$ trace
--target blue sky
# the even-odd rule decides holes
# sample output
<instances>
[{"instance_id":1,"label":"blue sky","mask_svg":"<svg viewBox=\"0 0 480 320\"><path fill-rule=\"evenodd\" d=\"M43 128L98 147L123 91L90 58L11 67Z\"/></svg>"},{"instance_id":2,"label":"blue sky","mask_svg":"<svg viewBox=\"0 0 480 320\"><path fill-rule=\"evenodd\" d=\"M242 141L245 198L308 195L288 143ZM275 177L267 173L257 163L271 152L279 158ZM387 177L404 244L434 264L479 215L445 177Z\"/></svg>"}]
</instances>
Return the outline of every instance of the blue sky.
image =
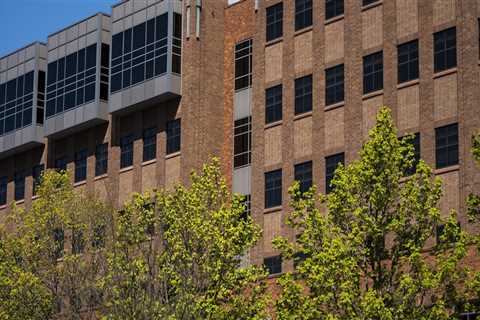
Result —
<instances>
[{"instance_id":1,"label":"blue sky","mask_svg":"<svg viewBox=\"0 0 480 320\"><path fill-rule=\"evenodd\" d=\"M0 38L0 57L5 55L34 41L46 41L48 35L100 11L110 14L112 4L120 2L119 0L0 0L0 30L2 30Z\"/></svg>"}]
</instances>

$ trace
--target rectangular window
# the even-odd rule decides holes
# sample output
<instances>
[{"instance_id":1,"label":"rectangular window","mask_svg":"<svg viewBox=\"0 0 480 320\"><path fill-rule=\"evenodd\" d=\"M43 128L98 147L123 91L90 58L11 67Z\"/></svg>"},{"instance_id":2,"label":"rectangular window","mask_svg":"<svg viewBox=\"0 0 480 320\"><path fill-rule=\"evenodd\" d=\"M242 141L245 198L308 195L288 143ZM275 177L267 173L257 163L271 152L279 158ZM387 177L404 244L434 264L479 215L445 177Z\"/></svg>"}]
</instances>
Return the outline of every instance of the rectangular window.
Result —
<instances>
[{"instance_id":1,"label":"rectangular window","mask_svg":"<svg viewBox=\"0 0 480 320\"><path fill-rule=\"evenodd\" d=\"M279 3L274 5L267 8L266 11L266 41L268 42L283 36L283 3Z\"/></svg>"},{"instance_id":2,"label":"rectangular window","mask_svg":"<svg viewBox=\"0 0 480 320\"><path fill-rule=\"evenodd\" d=\"M167 142L166 149L166 155L171 154L180 151L181 147L181 119L176 119L171 121L167 122L166 129L166 138Z\"/></svg>"},{"instance_id":3,"label":"rectangular window","mask_svg":"<svg viewBox=\"0 0 480 320\"><path fill-rule=\"evenodd\" d=\"M280 255L279 255L277 256L276 256L264 258L264 263L263 263L269 275L276 274L278 274L282 272L282 259Z\"/></svg>"},{"instance_id":4,"label":"rectangular window","mask_svg":"<svg viewBox=\"0 0 480 320\"><path fill-rule=\"evenodd\" d=\"M44 164L40 164L35 166L34 166L32 170L33 186L33 195L37 194L36 193L36 191L41 182L42 176L43 173L45 168Z\"/></svg>"},{"instance_id":5,"label":"rectangular window","mask_svg":"<svg viewBox=\"0 0 480 320\"><path fill-rule=\"evenodd\" d=\"M332 67L325 70L325 82L326 80L325 89L325 105L330 105L344 101L344 65L343 64L336 66Z\"/></svg>"},{"instance_id":6,"label":"rectangular window","mask_svg":"<svg viewBox=\"0 0 480 320\"><path fill-rule=\"evenodd\" d=\"M74 229L72 233L72 253L75 254L79 254L83 252L84 250L85 245L85 241L83 233L83 231L79 229Z\"/></svg>"},{"instance_id":7,"label":"rectangular window","mask_svg":"<svg viewBox=\"0 0 480 320\"><path fill-rule=\"evenodd\" d=\"M14 193L14 197L15 201L18 201L24 199L25 191L25 176L24 172L20 171L15 173L14 178L14 189L15 187Z\"/></svg>"},{"instance_id":8,"label":"rectangular window","mask_svg":"<svg viewBox=\"0 0 480 320\"><path fill-rule=\"evenodd\" d=\"M456 28L454 27L435 33L434 36L434 72L438 72L452 68L456 67L457 63L456 50Z\"/></svg>"},{"instance_id":9,"label":"rectangular window","mask_svg":"<svg viewBox=\"0 0 480 320\"><path fill-rule=\"evenodd\" d=\"M87 170L87 149L83 149L75 153L75 182L78 182L86 180Z\"/></svg>"},{"instance_id":10,"label":"rectangular window","mask_svg":"<svg viewBox=\"0 0 480 320\"><path fill-rule=\"evenodd\" d=\"M378 1L379 0L362 0L362 5L365 6L369 5Z\"/></svg>"},{"instance_id":11,"label":"rectangular window","mask_svg":"<svg viewBox=\"0 0 480 320\"><path fill-rule=\"evenodd\" d=\"M446 167L458 164L459 160L458 131L458 124L452 124L435 129L436 139L436 167L437 169Z\"/></svg>"},{"instance_id":12,"label":"rectangular window","mask_svg":"<svg viewBox=\"0 0 480 320\"><path fill-rule=\"evenodd\" d=\"M245 117L234 122L234 168L236 168L247 165L251 163L251 134L252 128L251 121L251 117Z\"/></svg>"},{"instance_id":13,"label":"rectangular window","mask_svg":"<svg viewBox=\"0 0 480 320\"><path fill-rule=\"evenodd\" d=\"M365 94L379 90L383 89L383 53L381 50L380 52L374 53L364 57L363 60L363 93Z\"/></svg>"},{"instance_id":14,"label":"rectangular window","mask_svg":"<svg viewBox=\"0 0 480 320\"><path fill-rule=\"evenodd\" d=\"M308 162L301 163L294 166L294 172L295 180L299 182L300 186L300 191L303 193L309 190L309 189L312 185L312 161L308 161Z\"/></svg>"},{"instance_id":15,"label":"rectangular window","mask_svg":"<svg viewBox=\"0 0 480 320\"><path fill-rule=\"evenodd\" d=\"M57 171L66 171L67 169L67 158L65 157L60 157L55 160L55 167Z\"/></svg>"},{"instance_id":16,"label":"rectangular window","mask_svg":"<svg viewBox=\"0 0 480 320\"><path fill-rule=\"evenodd\" d=\"M344 0L326 0L325 3L325 19L327 20L340 15L344 14Z\"/></svg>"},{"instance_id":17,"label":"rectangular window","mask_svg":"<svg viewBox=\"0 0 480 320\"><path fill-rule=\"evenodd\" d=\"M312 25L312 4L313 0L296 0L295 3L295 30L299 30L307 27Z\"/></svg>"},{"instance_id":18,"label":"rectangular window","mask_svg":"<svg viewBox=\"0 0 480 320\"><path fill-rule=\"evenodd\" d=\"M308 75L295 80L295 115L311 111L312 109L312 75Z\"/></svg>"},{"instance_id":19,"label":"rectangular window","mask_svg":"<svg viewBox=\"0 0 480 320\"><path fill-rule=\"evenodd\" d=\"M398 46L398 83L402 83L411 80L418 79L419 75L418 44L418 40L414 40Z\"/></svg>"},{"instance_id":20,"label":"rectangular window","mask_svg":"<svg viewBox=\"0 0 480 320\"><path fill-rule=\"evenodd\" d=\"M265 123L267 124L282 120L282 85L278 85L273 87L266 89L265 94Z\"/></svg>"},{"instance_id":21,"label":"rectangular window","mask_svg":"<svg viewBox=\"0 0 480 320\"><path fill-rule=\"evenodd\" d=\"M130 134L121 138L120 141L121 156L120 163L120 168L123 168L128 167L133 165L133 136L134 135Z\"/></svg>"},{"instance_id":22,"label":"rectangular window","mask_svg":"<svg viewBox=\"0 0 480 320\"><path fill-rule=\"evenodd\" d=\"M5 176L1 177L0 178L0 205L6 205L7 201L7 192L8 178Z\"/></svg>"},{"instance_id":23,"label":"rectangular window","mask_svg":"<svg viewBox=\"0 0 480 320\"><path fill-rule=\"evenodd\" d=\"M269 208L278 206L282 205L282 169L275 170L265 173L265 208Z\"/></svg>"},{"instance_id":24,"label":"rectangular window","mask_svg":"<svg viewBox=\"0 0 480 320\"><path fill-rule=\"evenodd\" d=\"M252 40L248 39L239 43L235 45L235 90L239 90L250 87L252 83Z\"/></svg>"},{"instance_id":25,"label":"rectangular window","mask_svg":"<svg viewBox=\"0 0 480 320\"><path fill-rule=\"evenodd\" d=\"M156 148L157 138L156 140L157 128L155 127L151 127L153 128L148 128L144 130L143 135L143 162L148 161L156 158Z\"/></svg>"},{"instance_id":26,"label":"rectangular window","mask_svg":"<svg viewBox=\"0 0 480 320\"><path fill-rule=\"evenodd\" d=\"M344 165L344 153L340 153L338 154L332 155L325 158L325 186L326 194L330 193L333 189L333 187L331 184L335 174L335 171L340 163Z\"/></svg>"},{"instance_id":27,"label":"rectangular window","mask_svg":"<svg viewBox=\"0 0 480 320\"><path fill-rule=\"evenodd\" d=\"M242 219L245 220L250 216L251 212L251 196L249 193L248 195L244 195L242 202L245 207L245 208L242 214Z\"/></svg>"},{"instance_id":28,"label":"rectangular window","mask_svg":"<svg viewBox=\"0 0 480 320\"><path fill-rule=\"evenodd\" d=\"M104 143L96 146L95 155L95 176L99 176L107 173L108 167L108 143Z\"/></svg>"},{"instance_id":29,"label":"rectangular window","mask_svg":"<svg viewBox=\"0 0 480 320\"><path fill-rule=\"evenodd\" d=\"M57 259L61 258L63 256L64 248L64 233L63 229L59 228L54 228L53 233L54 251L53 254L54 258Z\"/></svg>"},{"instance_id":30,"label":"rectangular window","mask_svg":"<svg viewBox=\"0 0 480 320\"><path fill-rule=\"evenodd\" d=\"M416 168L420 160L421 155L420 146L420 133L416 133L412 141L411 142L414 148L414 162L411 168L407 169L407 171L405 173L406 176L412 175L416 172Z\"/></svg>"}]
</instances>

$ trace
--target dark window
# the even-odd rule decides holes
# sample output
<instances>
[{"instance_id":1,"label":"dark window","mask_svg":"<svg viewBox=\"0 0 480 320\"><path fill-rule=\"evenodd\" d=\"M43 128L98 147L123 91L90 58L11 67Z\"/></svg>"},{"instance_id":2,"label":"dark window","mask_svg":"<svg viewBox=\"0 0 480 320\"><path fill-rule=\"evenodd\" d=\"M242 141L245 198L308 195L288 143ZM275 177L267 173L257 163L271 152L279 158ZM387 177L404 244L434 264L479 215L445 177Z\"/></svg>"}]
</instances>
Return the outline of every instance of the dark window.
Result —
<instances>
[{"instance_id":1,"label":"dark window","mask_svg":"<svg viewBox=\"0 0 480 320\"><path fill-rule=\"evenodd\" d=\"M57 76L57 61L55 61L48 64L47 73L47 85L50 85L56 82Z\"/></svg>"},{"instance_id":2,"label":"dark window","mask_svg":"<svg viewBox=\"0 0 480 320\"><path fill-rule=\"evenodd\" d=\"M294 166L294 172L295 180L299 182L300 186L300 191L303 193L309 190L309 189L312 185L312 163L313 162L309 161Z\"/></svg>"},{"instance_id":3,"label":"dark window","mask_svg":"<svg viewBox=\"0 0 480 320\"><path fill-rule=\"evenodd\" d=\"M252 40L248 39L239 43L235 45L235 90L239 90L241 89L250 87L252 83Z\"/></svg>"},{"instance_id":4,"label":"dark window","mask_svg":"<svg viewBox=\"0 0 480 320\"><path fill-rule=\"evenodd\" d=\"M340 15L344 14L344 0L326 0L325 3L325 19L327 20Z\"/></svg>"},{"instance_id":5,"label":"dark window","mask_svg":"<svg viewBox=\"0 0 480 320\"><path fill-rule=\"evenodd\" d=\"M330 105L344 101L344 66L342 63L341 65L335 66L325 70L326 83L325 90L325 104Z\"/></svg>"},{"instance_id":6,"label":"dark window","mask_svg":"<svg viewBox=\"0 0 480 320\"><path fill-rule=\"evenodd\" d=\"M398 46L398 83L400 83L416 79L418 79L419 75L418 45L418 40L415 40Z\"/></svg>"},{"instance_id":7,"label":"dark window","mask_svg":"<svg viewBox=\"0 0 480 320\"><path fill-rule=\"evenodd\" d=\"M181 119L178 119L167 122L166 129L167 142L166 149L166 155L180 151L181 145Z\"/></svg>"},{"instance_id":8,"label":"dark window","mask_svg":"<svg viewBox=\"0 0 480 320\"><path fill-rule=\"evenodd\" d=\"M363 60L363 93L366 94L375 91L383 89L383 52L377 52L364 57Z\"/></svg>"},{"instance_id":9,"label":"dark window","mask_svg":"<svg viewBox=\"0 0 480 320\"><path fill-rule=\"evenodd\" d=\"M95 176L99 176L107 173L108 165L108 143L104 143L96 146L95 157Z\"/></svg>"},{"instance_id":10,"label":"dark window","mask_svg":"<svg viewBox=\"0 0 480 320\"><path fill-rule=\"evenodd\" d=\"M343 164L344 162L344 153L340 153L338 154L332 155L325 158L325 179L326 177L325 184L326 192L327 194L333 190L333 186L331 184L335 174L335 171L340 163Z\"/></svg>"},{"instance_id":11,"label":"dark window","mask_svg":"<svg viewBox=\"0 0 480 320\"><path fill-rule=\"evenodd\" d=\"M75 254L79 254L83 252L84 251L85 243L83 232L82 230L78 229L74 229L72 233L72 253Z\"/></svg>"},{"instance_id":12,"label":"dark window","mask_svg":"<svg viewBox=\"0 0 480 320\"><path fill-rule=\"evenodd\" d=\"M251 129L252 131L251 122L251 117L246 117L235 121L234 126L234 168L240 167L251 163Z\"/></svg>"},{"instance_id":13,"label":"dark window","mask_svg":"<svg viewBox=\"0 0 480 320\"><path fill-rule=\"evenodd\" d=\"M95 67L96 63L97 51L97 46L98 45L94 44L86 48L86 69L91 69L89 68Z\"/></svg>"},{"instance_id":14,"label":"dark window","mask_svg":"<svg viewBox=\"0 0 480 320\"><path fill-rule=\"evenodd\" d=\"M265 98L265 122L266 124L282 120L282 85L278 85L273 87L266 89L265 93L266 97Z\"/></svg>"},{"instance_id":15,"label":"dark window","mask_svg":"<svg viewBox=\"0 0 480 320\"><path fill-rule=\"evenodd\" d=\"M56 170L61 171L66 171L67 169L67 158L65 157L61 157L55 160L55 166Z\"/></svg>"},{"instance_id":16,"label":"dark window","mask_svg":"<svg viewBox=\"0 0 480 320\"><path fill-rule=\"evenodd\" d=\"M436 139L436 168L442 168L458 164L459 160L458 141L458 124L452 124L435 129Z\"/></svg>"},{"instance_id":17,"label":"dark window","mask_svg":"<svg viewBox=\"0 0 480 320\"><path fill-rule=\"evenodd\" d=\"M309 75L295 80L295 114L299 114L311 111L312 109L312 77L313 76Z\"/></svg>"},{"instance_id":18,"label":"dark window","mask_svg":"<svg viewBox=\"0 0 480 320\"><path fill-rule=\"evenodd\" d=\"M75 52L66 57L66 64L65 77L67 78L75 74L77 70L77 53Z\"/></svg>"},{"instance_id":19,"label":"dark window","mask_svg":"<svg viewBox=\"0 0 480 320\"><path fill-rule=\"evenodd\" d=\"M6 176L2 176L4 177L0 177L0 205L6 205L7 201L7 190L8 180Z\"/></svg>"},{"instance_id":20,"label":"dark window","mask_svg":"<svg viewBox=\"0 0 480 320\"><path fill-rule=\"evenodd\" d=\"M266 41L270 41L283 36L283 3L278 3L278 4L271 6L266 9Z\"/></svg>"},{"instance_id":21,"label":"dark window","mask_svg":"<svg viewBox=\"0 0 480 320\"><path fill-rule=\"evenodd\" d=\"M434 36L434 72L438 72L452 68L456 67L457 63L456 58L456 28L454 27L435 33Z\"/></svg>"},{"instance_id":22,"label":"dark window","mask_svg":"<svg viewBox=\"0 0 480 320\"><path fill-rule=\"evenodd\" d=\"M146 25L146 24L142 23L133 27L133 50L135 50L145 46Z\"/></svg>"},{"instance_id":23,"label":"dark window","mask_svg":"<svg viewBox=\"0 0 480 320\"><path fill-rule=\"evenodd\" d=\"M268 273L268 274L272 275L273 274L278 274L282 272L282 260L281 256L272 256L274 257L270 257L264 258L264 265Z\"/></svg>"},{"instance_id":24,"label":"dark window","mask_svg":"<svg viewBox=\"0 0 480 320\"><path fill-rule=\"evenodd\" d=\"M241 217L244 221L245 220L250 216L251 212L251 196L249 193L248 195L244 195L244 198L242 199L242 203L245 207Z\"/></svg>"},{"instance_id":25,"label":"dark window","mask_svg":"<svg viewBox=\"0 0 480 320\"><path fill-rule=\"evenodd\" d=\"M75 153L75 182L83 181L86 180L87 170L87 149L83 149Z\"/></svg>"},{"instance_id":26,"label":"dark window","mask_svg":"<svg viewBox=\"0 0 480 320\"><path fill-rule=\"evenodd\" d=\"M144 130L143 135L143 161L146 161L151 160L156 158L156 148L157 138L156 140L157 128L155 127L151 127L153 128L148 128Z\"/></svg>"},{"instance_id":27,"label":"dark window","mask_svg":"<svg viewBox=\"0 0 480 320\"><path fill-rule=\"evenodd\" d=\"M53 236L54 248L53 257L54 259L58 259L62 257L63 256L64 246L64 233L63 229L59 228L55 228L53 231Z\"/></svg>"},{"instance_id":28,"label":"dark window","mask_svg":"<svg viewBox=\"0 0 480 320\"><path fill-rule=\"evenodd\" d=\"M307 27L312 25L312 4L313 0L296 0L295 3L295 30L299 30Z\"/></svg>"},{"instance_id":29,"label":"dark window","mask_svg":"<svg viewBox=\"0 0 480 320\"><path fill-rule=\"evenodd\" d=\"M32 170L33 186L33 195L37 194L36 193L36 191L42 180L42 175L44 171L45 167L44 164L40 164L35 166L34 166Z\"/></svg>"},{"instance_id":30,"label":"dark window","mask_svg":"<svg viewBox=\"0 0 480 320\"><path fill-rule=\"evenodd\" d=\"M24 172L20 171L21 172L16 172L14 176L14 183L15 187L14 194L14 199L17 201L24 199L25 191L25 176Z\"/></svg>"},{"instance_id":31,"label":"dark window","mask_svg":"<svg viewBox=\"0 0 480 320\"><path fill-rule=\"evenodd\" d=\"M405 175L412 175L416 172L416 168L420 160L421 155L420 144L420 133L416 133L412 141L411 142L414 148L414 161L412 167L406 170Z\"/></svg>"},{"instance_id":32,"label":"dark window","mask_svg":"<svg viewBox=\"0 0 480 320\"><path fill-rule=\"evenodd\" d=\"M118 33L112 36L112 60L116 58L121 56L123 52L123 33Z\"/></svg>"},{"instance_id":33,"label":"dark window","mask_svg":"<svg viewBox=\"0 0 480 320\"><path fill-rule=\"evenodd\" d=\"M173 17L173 28L172 51L172 72L174 73L181 74L181 49L182 27L182 16L179 14L174 12Z\"/></svg>"},{"instance_id":34,"label":"dark window","mask_svg":"<svg viewBox=\"0 0 480 320\"><path fill-rule=\"evenodd\" d=\"M282 204L282 170L281 169L272 171L265 173L265 208L269 208L279 206Z\"/></svg>"},{"instance_id":35,"label":"dark window","mask_svg":"<svg viewBox=\"0 0 480 320\"><path fill-rule=\"evenodd\" d=\"M480 319L480 312L469 312L467 313L461 313L459 319L460 320L476 320Z\"/></svg>"},{"instance_id":36,"label":"dark window","mask_svg":"<svg viewBox=\"0 0 480 320\"><path fill-rule=\"evenodd\" d=\"M365 6L366 6L373 3L377 2L379 0L362 0L362 5Z\"/></svg>"},{"instance_id":37,"label":"dark window","mask_svg":"<svg viewBox=\"0 0 480 320\"><path fill-rule=\"evenodd\" d=\"M133 135L131 134L126 136L125 136L120 139L121 156L120 163L120 168L123 168L128 167L133 165Z\"/></svg>"},{"instance_id":38,"label":"dark window","mask_svg":"<svg viewBox=\"0 0 480 320\"><path fill-rule=\"evenodd\" d=\"M95 225L93 232L92 247L96 248L100 248L105 246L105 242L106 226L104 225L97 225L96 227Z\"/></svg>"}]
</instances>

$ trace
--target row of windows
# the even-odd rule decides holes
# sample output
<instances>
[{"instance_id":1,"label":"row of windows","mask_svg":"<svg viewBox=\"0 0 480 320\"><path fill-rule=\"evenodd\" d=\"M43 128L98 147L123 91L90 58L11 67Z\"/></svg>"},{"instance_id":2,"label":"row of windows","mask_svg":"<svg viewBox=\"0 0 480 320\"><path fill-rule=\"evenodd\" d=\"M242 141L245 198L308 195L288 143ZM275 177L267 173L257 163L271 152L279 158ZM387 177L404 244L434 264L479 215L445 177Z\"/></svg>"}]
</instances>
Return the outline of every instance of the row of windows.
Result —
<instances>
[{"instance_id":1,"label":"row of windows","mask_svg":"<svg viewBox=\"0 0 480 320\"><path fill-rule=\"evenodd\" d=\"M181 119L176 119L166 123L166 154L168 155L180 151L181 143ZM148 161L156 158L156 152L157 150L156 145L157 137L156 139L157 128L151 127L152 128L145 129L143 133L143 161ZM133 145L134 138L133 134L129 134L120 138L120 168L128 167L133 165L133 154L134 150Z\"/></svg>"},{"instance_id":2,"label":"row of windows","mask_svg":"<svg viewBox=\"0 0 480 320\"><path fill-rule=\"evenodd\" d=\"M180 129L180 118L167 123L166 136L167 134L167 155L176 152L180 151ZM156 158L156 137L157 129L153 127L144 130L143 139L143 160L148 161ZM74 172L74 181L78 182L86 180L87 172L87 165L88 153L87 149L81 149L75 153L74 158L75 167ZM99 176L107 173L108 167L108 144L104 143L96 146L95 153L95 176ZM133 165L133 135L129 135L121 138L121 168ZM25 171L19 171L14 174L14 198L16 202L25 198L25 181L26 175ZM34 195L40 182L41 175L45 168L43 163L32 168L33 188ZM5 176L0 178L0 205L5 205L7 202L7 188L8 180ZM59 170L66 170L68 161L66 157L60 157L55 160L55 168Z\"/></svg>"},{"instance_id":3,"label":"row of windows","mask_svg":"<svg viewBox=\"0 0 480 320\"><path fill-rule=\"evenodd\" d=\"M458 124L452 124L435 129L436 143L436 168L438 169L458 164ZM282 170L279 169L265 173L265 208L277 207L282 205ZM304 192L308 190L312 184L312 161L307 162L295 165L294 170L295 180L300 182L300 191ZM325 158L325 192L328 193L332 191L333 187L331 183L336 169L339 163L344 163L344 153L339 153ZM405 174L410 175L415 172L416 165L420 159L420 136L417 132L412 142L414 149L414 164Z\"/></svg>"},{"instance_id":4,"label":"row of windows","mask_svg":"<svg viewBox=\"0 0 480 320\"><path fill-rule=\"evenodd\" d=\"M112 70L111 85L111 93L126 88L167 72L168 38L168 12L112 36L112 49L111 66ZM174 13L173 18L172 61L172 73L181 74L181 31L182 19L180 14Z\"/></svg>"},{"instance_id":5,"label":"row of windows","mask_svg":"<svg viewBox=\"0 0 480 320\"><path fill-rule=\"evenodd\" d=\"M266 39L268 42L283 36L283 3L281 2L271 6L266 9ZM297 31L303 29L312 25L313 21L313 0L295 0L295 30ZM325 0L325 19L329 19L344 14L344 0ZM363 0L361 5L365 6L378 1L379 0Z\"/></svg>"},{"instance_id":6,"label":"row of windows","mask_svg":"<svg viewBox=\"0 0 480 320\"><path fill-rule=\"evenodd\" d=\"M0 84L0 135L7 134L13 131L32 124L33 110L34 73L34 71L32 71L20 76L5 83ZM41 87L40 81L43 81L43 87L44 87L45 75L44 71L40 71L38 80ZM43 106L43 100L39 99L38 103L41 109ZM43 98L43 93L41 96L39 90L39 98ZM43 120L43 114L41 114Z\"/></svg>"}]
</instances>

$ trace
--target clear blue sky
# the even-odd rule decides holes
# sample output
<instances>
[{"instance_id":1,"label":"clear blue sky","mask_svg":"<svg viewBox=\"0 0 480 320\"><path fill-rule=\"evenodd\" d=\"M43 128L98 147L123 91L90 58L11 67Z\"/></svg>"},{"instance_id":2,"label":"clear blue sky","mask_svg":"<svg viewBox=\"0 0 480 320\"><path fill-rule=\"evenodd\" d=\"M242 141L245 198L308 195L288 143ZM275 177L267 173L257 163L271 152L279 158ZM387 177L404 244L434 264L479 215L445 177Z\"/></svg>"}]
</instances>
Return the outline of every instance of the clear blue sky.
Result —
<instances>
[{"instance_id":1,"label":"clear blue sky","mask_svg":"<svg viewBox=\"0 0 480 320\"><path fill-rule=\"evenodd\" d=\"M111 5L120 2L119 0L0 0L0 30L2 30L0 38L0 57L5 55L30 43L36 41L41 41L46 42L47 36L63 28L98 12L104 12L111 15Z\"/></svg>"}]
</instances>

